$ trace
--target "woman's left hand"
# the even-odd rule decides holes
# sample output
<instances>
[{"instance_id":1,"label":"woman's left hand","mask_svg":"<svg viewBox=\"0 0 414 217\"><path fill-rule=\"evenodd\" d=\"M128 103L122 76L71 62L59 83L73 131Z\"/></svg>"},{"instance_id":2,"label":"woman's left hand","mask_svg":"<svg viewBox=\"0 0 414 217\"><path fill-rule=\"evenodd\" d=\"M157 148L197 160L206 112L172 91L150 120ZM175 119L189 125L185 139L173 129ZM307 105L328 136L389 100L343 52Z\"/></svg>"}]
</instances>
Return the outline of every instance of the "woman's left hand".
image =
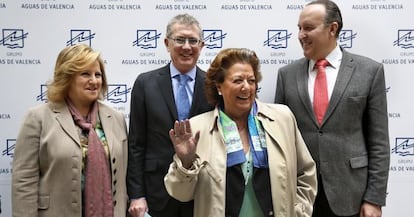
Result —
<instances>
[{"instance_id":1,"label":"woman's left hand","mask_svg":"<svg viewBox=\"0 0 414 217\"><path fill-rule=\"evenodd\" d=\"M196 157L196 149L199 138L199 132L196 132L194 138L191 129L190 122L188 119L183 121L175 121L174 128L169 131L169 135L172 142L174 146L175 151L177 155L180 159L184 168L189 169L192 165L192 164Z\"/></svg>"}]
</instances>

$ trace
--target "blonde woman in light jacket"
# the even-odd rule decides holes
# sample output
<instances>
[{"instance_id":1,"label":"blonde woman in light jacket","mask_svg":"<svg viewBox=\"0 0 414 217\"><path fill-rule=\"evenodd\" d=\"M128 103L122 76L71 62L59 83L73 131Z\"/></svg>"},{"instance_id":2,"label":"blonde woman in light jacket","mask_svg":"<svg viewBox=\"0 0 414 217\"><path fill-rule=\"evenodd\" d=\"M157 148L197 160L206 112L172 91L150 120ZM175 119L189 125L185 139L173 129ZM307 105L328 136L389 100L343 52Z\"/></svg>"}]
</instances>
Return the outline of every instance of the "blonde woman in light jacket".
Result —
<instances>
[{"instance_id":1,"label":"blonde woman in light jacket","mask_svg":"<svg viewBox=\"0 0 414 217\"><path fill-rule=\"evenodd\" d=\"M210 103L217 105L215 110L200 115L185 121L176 122L174 128L170 132L170 137L173 142L176 154L164 181L169 194L180 201L188 201L194 199L194 217L246 216L311 217L313 203L316 193L316 168L297 127L295 118L290 110L285 105L268 104L262 103L256 99L257 84L261 78L259 70L259 61L255 53L247 49L225 49L218 54L207 73L206 86L206 93ZM240 143L239 150L246 158L235 164L231 163L235 143ZM257 148L257 141L252 143L252 119L256 120L256 124L261 147ZM225 129L236 129L240 138L231 138L232 142L228 143L229 133ZM254 160L248 155L264 155L263 159L258 159L264 166L256 166ZM228 122L223 121L223 116L229 117L234 127L229 127ZM240 182L246 184L240 188L233 186L240 186ZM249 188L255 193L248 193ZM245 170L254 164L253 168Z\"/></svg>"},{"instance_id":2,"label":"blonde woman in light jacket","mask_svg":"<svg viewBox=\"0 0 414 217\"><path fill-rule=\"evenodd\" d=\"M12 217L78 217L101 216L126 217L127 205L126 180L127 158L127 129L123 115L100 101L107 91L107 82L103 62L98 52L94 51L86 45L80 45L68 46L62 50L57 58L53 80L48 87L48 102L31 108L25 117L16 142L13 164L12 187ZM96 195L90 195L87 200L85 191L98 186ZM81 119L85 120L89 128L85 129L80 126ZM103 159L98 163L88 160L92 157ZM98 210L91 210L86 207L103 207ZM97 174L93 170L102 172Z\"/></svg>"}]
</instances>

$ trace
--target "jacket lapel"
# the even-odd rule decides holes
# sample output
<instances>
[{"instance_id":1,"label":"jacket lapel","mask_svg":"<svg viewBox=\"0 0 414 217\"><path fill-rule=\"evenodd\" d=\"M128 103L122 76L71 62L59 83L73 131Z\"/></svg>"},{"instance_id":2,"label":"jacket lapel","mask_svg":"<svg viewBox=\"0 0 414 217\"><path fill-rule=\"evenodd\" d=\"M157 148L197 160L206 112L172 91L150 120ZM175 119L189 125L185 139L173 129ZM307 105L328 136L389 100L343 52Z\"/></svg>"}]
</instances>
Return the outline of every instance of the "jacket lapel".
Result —
<instances>
[{"instance_id":1,"label":"jacket lapel","mask_svg":"<svg viewBox=\"0 0 414 217\"><path fill-rule=\"evenodd\" d=\"M175 104L171 79L169 67L170 67L168 63L164 68L164 69L159 72L157 79L158 84L160 92L164 98L165 101L172 117L176 120L178 119L178 113ZM158 90L153 90L156 91Z\"/></svg>"},{"instance_id":2,"label":"jacket lapel","mask_svg":"<svg viewBox=\"0 0 414 217\"><path fill-rule=\"evenodd\" d=\"M311 117L315 124L318 124L313 111L313 107L311 101L310 102L310 97L308 89L308 82L309 76L308 72L309 64L309 60L308 60L304 58L298 61L302 61L301 62L298 69L299 73L296 73L296 75L297 87L300 99L302 102L308 115Z\"/></svg>"},{"instance_id":3,"label":"jacket lapel","mask_svg":"<svg viewBox=\"0 0 414 217\"><path fill-rule=\"evenodd\" d=\"M336 81L332 94L329 104L329 105L324 118L322 122L322 124L326 121L333 112L341 99L350 80L352 76L354 69L354 65L353 60L349 53L343 50L343 55L340 67L338 73Z\"/></svg>"},{"instance_id":4,"label":"jacket lapel","mask_svg":"<svg viewBox=\"0 0 414 217\"><path fill-rule=\"evenodd\" d=\"M267 137L267 135L271 137L279 146L279 148L283 150L282 153L287 153L288 151L282 144L286 144L286 142L283 138L284 134L282 129L280 127L281 125L276 123L279 120L277 116L278 114L276 113L268 107L260 101L256 100L257 107L258 109L258 113L257 117L260 122L263 126L264 129L266 129L266 138L267 144L271 144L270 140ZM268 147L268 149L270 148L272 147Z\"/></svg>"},{"instance_id":5,"label":"jacket lapel","mask_svg":"<svg viewBox=\"0 0 414 217\"><path fill-rule=\"evenodd\" d=\"M99 103L99 116L102 128L105 133L105 137L108 142L108 147L111 152L112 150L113 146L116 135L115 134L113 126L115 126L114 119L108 108L109 107L107 107L101 103Z\"/></svg>"},{"instance_id":6,"label":"jacket lapel","mask_svg":"<svg viewBox=\"0 0 414 217\"><path fill-rule=\"evenodd\" d=\"M200 111L199 107L203 104L198 102L204 98L203 93L204 95L204 89L203 91L204 85L204 76L201 75L201 68L200 70L197 66L196 75L194 89L194 91L192 100L192 104L190 110L190 117L194 116L194 115L196 111Z\"/></svg>"},{"instance_id":7,"label":"jacket lapel","mask_svg":"<svg viewBox=\"0 0 414 217\"><path fill-rule=\"evenodd\" d=\"M68 107L63 103L59 104L55 103L50 103L51 108L54 113L56 114L56 118L57 122L61 125L62 129L71 137L80 148L80 140L77 130L76 132L76 127L73 120L72 116L69 111Z\"/></svg>"}]
</instances>

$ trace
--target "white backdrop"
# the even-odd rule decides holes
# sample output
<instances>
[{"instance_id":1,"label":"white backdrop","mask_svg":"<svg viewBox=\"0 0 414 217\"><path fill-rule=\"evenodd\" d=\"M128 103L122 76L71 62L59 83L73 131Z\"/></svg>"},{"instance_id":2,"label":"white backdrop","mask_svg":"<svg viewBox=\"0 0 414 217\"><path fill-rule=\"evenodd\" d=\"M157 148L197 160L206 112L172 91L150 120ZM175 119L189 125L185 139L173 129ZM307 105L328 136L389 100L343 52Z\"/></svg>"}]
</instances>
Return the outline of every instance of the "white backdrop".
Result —
<instances>
[{"instance_id":1,"label":"white backdrop","mask_svg":"<svg viewBox=\"0 0 414 217\"><path fill-rule=\"evenodd\" d=\"M106 102L124 114L128 123L130 91L137 74L166 65L170 57L163 44L166 25L170 18L179 13L190 13L201 22L206 43L199 60L201 68L206 69L220 49L231 47L246 47L256 51L262 63L263 80L260 84L261 88L259 95L260 99L267 102L273 102L278 68L303 56L297 38L297 22L300 11L307 0L109 0L0 0L0 118L0 196L2 212L0 217L11 216L10 185L15 140L23 117L28 108L45 100L45 83L52 77L55 59L62 48L70 44L85 43L102 52L106 65L110 87ZM412 124L414 120L414 103L412 98L414 79L413 69L414 63L414 25L413 20L414 2L410 0L362 0L338 1L344 20L344 28L339 43L349 51L367 56L384 63L387 83L391 154L391 162L387 204L384 210L384 217L411 216L412 198L414 194L414 134Z\"/></svg>"}]
</instances>

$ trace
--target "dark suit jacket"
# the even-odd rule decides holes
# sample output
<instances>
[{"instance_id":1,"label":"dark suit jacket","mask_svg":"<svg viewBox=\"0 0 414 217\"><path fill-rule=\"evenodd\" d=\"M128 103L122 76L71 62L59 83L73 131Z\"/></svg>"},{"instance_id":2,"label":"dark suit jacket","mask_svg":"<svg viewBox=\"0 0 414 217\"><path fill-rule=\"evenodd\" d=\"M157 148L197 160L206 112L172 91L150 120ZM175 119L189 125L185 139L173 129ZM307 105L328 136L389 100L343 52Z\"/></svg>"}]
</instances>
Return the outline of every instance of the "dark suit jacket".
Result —
<instances>
[{"instance_id":1,"label":"dark suit jacket","mask_svg":"<svg viewBox=\"0 0 414 217\"><path fill-rule=\"evenodd\" d=\"M165 189L163 180L168 170L169 165L172 161L172 157L175 152L171 141L168 134L169 130L173 128L174 121L178 119L170 73L170 65L145 73L139 75L134 84L132 92L130 112L129 137L129 147L128 174L127 178L128 194L130 198L136 198L145 197L148 203L149 209L159 210L164 208L170 197ZM208 104L204 92L204 84L205 72L197 67L192 104L190 110L190 117L211 110L213 107Z\"/></svg>"},{"instance_id":2,"label":"dark suit jacket","mask_svg":"<svg viewBox=\"0 0 414 217\"><path fill-rule=\"evenodd\" d=\"M389 144L387 111L386 90L383 65L368 58L343 51L343 56L335 85L326 114L320 128L314 115L308 92L308 70L309 60L303 58L287 66L280 68L278 75L275 102L288 105L296 116L299 128L306 143L317 165L318 171L322 179L325 192L330 205L335 214L348 216L358 213L363 200L379 205L385 205L386 192L389 164Z\"/></svg>"}]
</instances>

